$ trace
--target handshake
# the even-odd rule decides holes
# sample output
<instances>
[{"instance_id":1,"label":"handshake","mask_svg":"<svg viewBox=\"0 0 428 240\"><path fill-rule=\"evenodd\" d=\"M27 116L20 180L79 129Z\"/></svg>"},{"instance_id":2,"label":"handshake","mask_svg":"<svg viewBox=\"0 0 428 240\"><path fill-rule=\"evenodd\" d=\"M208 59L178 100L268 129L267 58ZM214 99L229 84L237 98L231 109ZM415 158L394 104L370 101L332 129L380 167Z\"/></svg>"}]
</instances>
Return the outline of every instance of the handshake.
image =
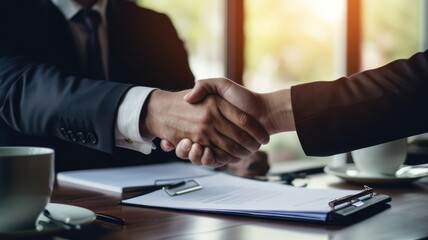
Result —
<instances>
[{"instance_id":1,"label":"handshake","mask_svg":"<svg viewBox=\"0 0 428 240\"><path fill-rule=\"evenodd\" d=\"M279 132L295 130L291 103L290 90L286 89L275 92L264 94L255 93L225 78L215 78L197 81L193 89L179 92L171 92L159 90L153 91L147 104L142 110L140 122L140 131L162 139L161 146L164 151L171 151L175 149L177 156L183 159L188 159L193 163L199 165L201 164L214 167L220 167L228 163L236 162L259 149L261 145L269 142L269 136Z\"/></svg>"}]
</instances>

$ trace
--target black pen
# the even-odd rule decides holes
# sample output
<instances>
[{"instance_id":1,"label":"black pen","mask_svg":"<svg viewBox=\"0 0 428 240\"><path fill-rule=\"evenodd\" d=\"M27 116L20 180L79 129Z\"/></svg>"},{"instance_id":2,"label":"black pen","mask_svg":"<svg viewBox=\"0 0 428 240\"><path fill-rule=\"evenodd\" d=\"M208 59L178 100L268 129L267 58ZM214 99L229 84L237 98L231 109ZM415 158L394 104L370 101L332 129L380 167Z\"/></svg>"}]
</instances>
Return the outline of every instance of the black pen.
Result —
<instances>
[{"instance_id":1,"label":"black pen","mask_svg":"<svg viewBox=\"0 0 428 240\"><path fill-rule=\"evenodd\" d=\"M105 221L108 222L120 225L125 225L125 223L126 223L124 219L110 215L101 213L96 213L96 216L97 220Z\"/></svg>"},{"instance_id":2,"label":"black pen","mask_svg":"<svg viewBox=\"0 0 428 240\"><path fill-rule=\"evenodd\" d=\"M181 181L176 183L170 184L169 184L163 187L163 188L167 189L171 189L176 188L182 186L186 184L186 181Z\"/></svg>"}]
</instances>

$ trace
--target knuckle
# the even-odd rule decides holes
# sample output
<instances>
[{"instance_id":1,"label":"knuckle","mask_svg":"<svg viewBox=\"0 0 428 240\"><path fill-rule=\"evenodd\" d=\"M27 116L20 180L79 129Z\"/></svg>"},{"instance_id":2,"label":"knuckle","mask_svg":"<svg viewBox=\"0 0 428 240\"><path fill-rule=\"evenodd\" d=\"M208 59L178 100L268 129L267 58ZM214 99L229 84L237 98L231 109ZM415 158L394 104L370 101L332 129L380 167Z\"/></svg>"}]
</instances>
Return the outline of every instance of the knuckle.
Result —
<instances>
[{"instance_id":1,"label":"knuckle","mask_svg":"<svg viewBox=\"0 0 428 240\"><path fill-rule=\"evenodd\" d=\"M191 159L200 160L202 157L202 150L200 145L198 144L194 144L192 147L192 148L189 154L189 159Z\"/></svg>"},{"instance_id":2,"label":"knuckle","mask_svg":"<svg viewBox=\"0 0 428 240\"><path fill-rule=\"evenodd\" d=\"M206 96L205 104L210 105L210 106L217 105L217 102L215 97L213 96L208 96L207 98Z\"/></svg>"},{"instance_id":3,"label":"knuckle","mask_svg":"<svg viewBox=\"0 0 428 240\"><path fill-rule=\"evenodd\" d=\"M210 124L213 118L213 116L210 110L211 109L205 109L201 111L200 116L200 122L204 127L208 127L212 125Z\"/></svg>"},{"instance_id":4,"label":"knuckle","mask_svg":"<svg viewBox=\"0 0 428 240\"><path fill-rule=\"evenodd\" d=\"M244 126L244 127L249 125L249 122L250 120L247 114L244 113L240 113L238 116L238 121L240 125L240 126Z\"/></svg>"},{"instance_id":5,"label":"knuckle","mask_svg":"<svg viewBox=\"0 0 428 240\"><path fill-rule=\"evenodd\" d=\"M201 124L205 124L208 120L210 118L210 114L208 110L209 109L205 109L201 111L200 114L199 119L200 117L200 122Z\"/></svg>"}]
</instances>

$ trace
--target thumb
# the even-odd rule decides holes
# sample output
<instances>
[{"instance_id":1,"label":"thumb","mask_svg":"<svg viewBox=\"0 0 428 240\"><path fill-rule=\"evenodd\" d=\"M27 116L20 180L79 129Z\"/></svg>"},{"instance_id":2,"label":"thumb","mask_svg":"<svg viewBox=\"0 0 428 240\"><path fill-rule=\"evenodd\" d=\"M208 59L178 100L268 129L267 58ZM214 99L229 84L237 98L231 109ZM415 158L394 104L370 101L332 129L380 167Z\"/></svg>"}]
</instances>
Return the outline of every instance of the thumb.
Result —
<instances>
[{"instance_id":1,"label":"thumb","mask_svg":"<svg viewBox=\"0 0 428 240\"><path fill-rule=\"evenodd\" d=\"M225 92L221 90L223 89L231 83L231 81L227 79L219 78L214 78L210 79L205 79L196 81L196 83L194 87L189 93L184 96L184 100L189 103L196 103L202 101L207 95L212 94L223 96L223 92Z\"/></svg>"}]
</instances>

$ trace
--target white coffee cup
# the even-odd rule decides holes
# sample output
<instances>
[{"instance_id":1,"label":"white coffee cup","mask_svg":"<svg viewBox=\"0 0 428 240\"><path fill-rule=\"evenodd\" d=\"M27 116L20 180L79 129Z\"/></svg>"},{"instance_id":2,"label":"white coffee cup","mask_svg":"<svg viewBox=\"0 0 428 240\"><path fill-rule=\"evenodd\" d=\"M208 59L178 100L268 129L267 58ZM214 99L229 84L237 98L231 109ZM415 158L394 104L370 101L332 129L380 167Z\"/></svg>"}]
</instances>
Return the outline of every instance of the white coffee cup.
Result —
<instances>
[{"instance_id":1,"label":"white coffee cup","mask_svg":"<svg viewBox=\"0 0 428 240\"><path fill-rule=\"evenodd\" d=\"M369 147L353 151L352 152L352 157L355 164L358 170L361 175L370 176L390 176L395 175L396 172L404 162L406 158L407 152L407 138L405 138Z\"/></svg>"},{"instance_id":2,"label":"white coffee cup","mask_svg":"<svg viewBox=\"0 0 428 240\"><path fill-rule=\"evenodd\" d=\"M48 148L32 147L0 147L0 232L8 232L29 229L34 229L37 219L48 203L52 192L54 180L54 150Z\"/></svg>"}]
</instances>

